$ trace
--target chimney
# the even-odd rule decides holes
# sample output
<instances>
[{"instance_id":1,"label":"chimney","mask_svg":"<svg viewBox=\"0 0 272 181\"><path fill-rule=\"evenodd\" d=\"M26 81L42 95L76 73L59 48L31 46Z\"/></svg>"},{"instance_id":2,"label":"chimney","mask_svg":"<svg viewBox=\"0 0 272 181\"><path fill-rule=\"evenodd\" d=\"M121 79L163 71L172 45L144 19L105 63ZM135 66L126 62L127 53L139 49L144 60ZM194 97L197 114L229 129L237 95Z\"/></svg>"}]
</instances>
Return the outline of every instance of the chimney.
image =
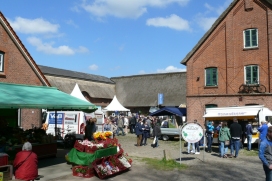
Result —
<instances>
[{"instance_id":1,"label":"chimney","mask_svg":"<svg viewBox=\"0 0 272 181\"><path fill-rule=\"evenodd\" d=\"M254 0L244 0L245 5L244 3L245 11L251 11L253 8L253 2L252 1Z\"/></svg>"}]
</instances>

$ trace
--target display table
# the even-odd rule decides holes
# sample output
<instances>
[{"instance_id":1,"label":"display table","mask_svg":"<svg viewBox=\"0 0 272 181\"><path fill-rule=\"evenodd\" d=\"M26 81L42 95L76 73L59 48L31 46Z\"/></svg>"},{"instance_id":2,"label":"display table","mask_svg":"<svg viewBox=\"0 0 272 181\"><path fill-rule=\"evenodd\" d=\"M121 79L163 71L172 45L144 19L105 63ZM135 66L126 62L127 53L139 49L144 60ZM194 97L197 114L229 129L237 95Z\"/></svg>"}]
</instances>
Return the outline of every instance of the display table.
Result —
<instances>
[{"instance_id":1,"label":"display table","mask_svg":"<svg viewBox=\"0 0 272 181\"><path fill-rule=\"evenodd\" d=\"M95 160L99 158L106 157L110 155L113 155L117 153L117 146L113 147L97 150L92 154L92 153L81 152L77 150L74 148L71 149L68 155L69 159L69 162L71 162L78 165L89 165Z\"/></svg>"},{"instance_id":2,"label":"display table","mask_svg":"<svg viewBox=\"0 0 272 181\"><path fill-rule=\"evenodd\" d=\"M51 157L55 157L57 153L57 143L55 142L53 143L46 143L44 144L32 143L32 151L37 154L37 157L40 158ZM17 153L21 151L23 145L18 145L11 147L6 147L8 148L4 151L9 155L9 160L14 160L15 157Z\"/></svg>"}]
</instances>

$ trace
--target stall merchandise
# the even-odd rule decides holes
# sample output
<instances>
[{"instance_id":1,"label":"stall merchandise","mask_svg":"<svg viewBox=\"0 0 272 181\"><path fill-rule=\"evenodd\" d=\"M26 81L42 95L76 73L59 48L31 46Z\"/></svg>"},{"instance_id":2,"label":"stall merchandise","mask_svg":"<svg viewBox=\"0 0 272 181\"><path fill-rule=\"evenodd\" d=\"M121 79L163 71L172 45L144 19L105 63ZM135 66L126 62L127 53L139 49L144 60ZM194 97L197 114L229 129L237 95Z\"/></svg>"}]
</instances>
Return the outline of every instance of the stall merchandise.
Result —
<instances>
[{"instance_id":1,"label":"stall merchandise","mask_svg":"<svg viewBox=\"0 0 272 181\"><path fill-rule=\"evenodd\" d=\"M128 155L124 153L124 151L116 138L111 138L113 132L95 132L94 135L94 141L90 141L86 140L82 141L76 141L75 145L65 157L68 162L74 165L73 168L73 175L81 177L89 177L94 176L94 172L96 172L99 178L104 179L102 178L108 177L126 170L131 168L132 160L128 158L127 159Z\"/></svg>"},{"instance_id":2,"label":"stall merchandise","mask_svg":"<svg viewBox=\"0 0 272 181\"><path fill-rule=\"evenodd\" d=\"M53 136L54 135L47 135L45 131L46 130L34 128L33 129L25 130L25 131L19 128L6 127L5 129L1 129L0 136L0 152L4 152L8 154L9 155L9 159L10 161L14 160L16 154L20 151L21 151L23 144L28 141L32 144L32 151L36 153L39 159L40 158L52 156L55 156L57 152L57 145L56 141Z\"/></svg>"}]
</instances>

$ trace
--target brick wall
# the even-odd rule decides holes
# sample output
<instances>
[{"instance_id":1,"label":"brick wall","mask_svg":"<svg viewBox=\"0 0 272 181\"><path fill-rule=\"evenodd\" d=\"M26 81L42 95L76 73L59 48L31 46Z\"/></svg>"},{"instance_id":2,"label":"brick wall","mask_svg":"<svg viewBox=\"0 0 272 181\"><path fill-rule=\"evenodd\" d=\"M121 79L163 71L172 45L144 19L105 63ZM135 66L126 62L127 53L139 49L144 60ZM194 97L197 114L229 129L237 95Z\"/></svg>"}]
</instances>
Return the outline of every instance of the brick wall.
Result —
<instances>
[{"instance_id":1,"label":"brick wall","mask_svg":"<svg viewBox=\"0 0 272 181\"><path fill-rule=\"evenodd\" d=\"M23 55L19 50L16 45L12 40L5 30L1 24L0 25L0 51L5 53L4 54L4 73L0 75L0 82L13 83L19 84L38 85L43 85L41 81L29 64ZM36 126L40 126L40 122L41 118L40 114L40 110L29 110L25 109L27 110L23 110L21 115L22 125L23 128L27 129L31 128L31 124L34 124ZM34 113L31 112L34 111Z\"/></svg>"},{"instance_id":2,"label":"brick wall","mask_svg":"<svg viewBox=\"0 0 272 181\"><path fill-rule=\"evenodd\" d=\"M203 117L205 106L207 104L215 104L219 107L231 106L235 105L239 106L243 106L246 104L260 104L272 109L272 104L270 104L272 98L271 89L271 68L272 52L270 38L271 40L272 26L272 13L271 9L267 8L258 0L251 0L243 1L241 0L232 8L228 14L218 25L210 35L187 62L187 110L188 120L198 119L200 122L204 120ZM239 101L240 94L238 93L240 85L244 83L244 67L247 65L259 65L259 75L260 83L264 85L267 93L255 95L245 95L243 101ZM243 40L243 30L248 29L249 28L258 28L258 48L247 50L244 49ZM205 87L205 68L209 67L217 67L218 71L218 86L214 87ZM196 80L198 76L200 80Z\"/></svg>"}]
</instances>

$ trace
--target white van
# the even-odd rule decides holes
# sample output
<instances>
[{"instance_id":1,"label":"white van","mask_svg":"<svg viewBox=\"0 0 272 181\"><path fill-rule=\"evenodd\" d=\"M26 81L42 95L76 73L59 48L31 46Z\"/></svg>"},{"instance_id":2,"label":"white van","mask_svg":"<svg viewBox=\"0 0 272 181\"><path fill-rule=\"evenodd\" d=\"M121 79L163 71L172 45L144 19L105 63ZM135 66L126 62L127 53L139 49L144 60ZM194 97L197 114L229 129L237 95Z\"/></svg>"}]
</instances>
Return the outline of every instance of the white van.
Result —
<instances>
[{"instance_id":1,"label":"white van","mask_svg":"<svg viewBox=\"0 0 272 181\"><path fill-rule=\"evenodd\" d=\"M66 134L74 134L77 140L78 139L82 139L84 138L84 134L86 122L86 117L84 112L78 111L58 111L56 116L54 111L47 112L47 115L45 123L48 124L48 128L46 132L47 134L51 134L55 136L55 126L57 126L57 128L60 128L60 134L62 138L64 138ZM57 120L54 118L57 117Z\"/></svg>"},{"instance_id":2,"label":"white van","mask_svg":"<svg viewBox=\"0 0 272 181\"><path fill-rule=\"evenodd\" d=\"M97 131L101 131L102 130L102 126L104 123L104 114L101 110L97 110L93 113L85 113L81 111L58 111L57 114L57 123L55 118L56 116L54 111L51 111L47 112L46 120L45 123L48 124L48 128L46 132L47 134L51 134L55 136L55 123L58 129L59 127L60 129L60 133L62 138L65 138L65 135L70 134L74 134L76 139L84 139L86 120L90 118L97 118L97 122L96 124L98 128Z\"/></svg>"}]
</instances>

